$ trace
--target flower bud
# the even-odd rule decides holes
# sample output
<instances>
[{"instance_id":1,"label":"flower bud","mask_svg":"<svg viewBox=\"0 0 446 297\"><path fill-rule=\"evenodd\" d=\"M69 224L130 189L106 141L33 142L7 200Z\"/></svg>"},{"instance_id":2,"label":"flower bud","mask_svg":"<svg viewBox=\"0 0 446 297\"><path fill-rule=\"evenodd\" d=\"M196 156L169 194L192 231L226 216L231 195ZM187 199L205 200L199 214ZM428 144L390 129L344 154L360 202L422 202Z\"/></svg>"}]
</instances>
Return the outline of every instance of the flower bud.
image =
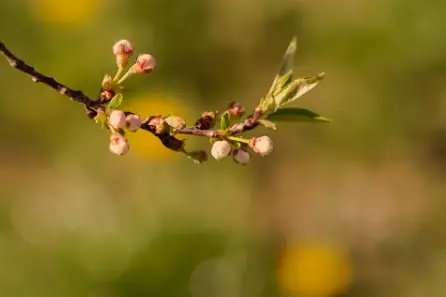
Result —
<instances>
[{"instance_id":1,"label":"flower bud","mask_svg":"<svg viewBox=\"0 0 446 297\"><path fill-rule=\"evenodd\" d=\"M196 121L195 126L197 129L206 130L211 129L215 124L215 113L213 112L203 112L200 118Z\"/></svg>"},{"instance_id":2,"label":"flower bud","mask_svg":"<svg viewBox=\"0 0 446 297\"><path fill-rule=\"evenodd\" d=\"M129 131L133 132L137 131L140 127L142 123L142 122L141 118L137 115L133 114L129 114L126 118L126 127Z\"/></svg>"},{"instance_id":3,"label":"flower bud","mask_svg":"<svg viewBox=\"0 0 446 297\"><path fill-rule=\"evenodd\" d=\"M128 58L132 55L133 51L133 47L131 43L129 41L125 40L121 40L117 42L116 42L113 47L113 53L116 57L116 62L118 67L125 67L128 63Z\"/></svg>"},{"instance_id":4,"label":"flower bud","mask_svg":"<svg viewBox=\"0 0 446 297\"><path fill-rule=\"evenodd\" d=\"M206 161L207 161L208 157L207 153L205 151L199 150L201 151L195 151L188 153L188 157L194 161L195 163L200 164Z\"/></svg>"},{"instance_id":5,"label":"flower bud","mask_svg":"<svg viewBox=\"0 0 446 297\"><path fill-rule=\"evenodd\" d=\"M267 136L262 136L258 137L254 137L250 139L249 146L257 153L263 156L265 156L269 154L273 151L273 143L271 139Z\"/></svg>"},{"instance_id":6,"label":"flower bud","mask_svg":"<svg viewBox=\"0 0 446 297\"><path fill-rule=\"evenodd\" d=\"M110 124L113 128L118 129L126 127L126 118L124 112L123 112L119 110L114 110L110 113L109 118L109 126Z\"/></svg>"},{"instance_id":7,"label":"flower bud","mask_svg":"<svg viewBox=\"0 0 446 297\"><path fill-rule=\"evenodd\" d=\"M243 165L244 165L248 164L251 158L250 154L244 149L238 149L234 151L233 156L233 160L237 163Z\"/></svg>"},{"instance_id":8,"label":"flower bud","mask_svg":"<svg viewBox=\"0 0 446 297\"><path fill-rule=\"evenodd\" d=\"M159 135L163 133L168 131L169 126L168 125L161 116L155 116L151 118L148 124L155 133L155 134Z\"/></svg>"},{"instance_id":9,"label":"flower bud","mask_svg":"<svg viewBox=\"0 0 446 297\"><path fill-rule=\"evenodd\" d=\"M241 117L245 113L245 109L243 105L237 102L233 102L229 104L228 108L228 112L229 112L231 116L237 117Z\"/></svg>"},{"instance_id":10,"label":"flower bud","mask_svg":"<svg viewBox=\"0 0 446 297\"><path fill-rule=\"evenodd\" d=\"M216 160L220 160L228 156L230 153L232 149L230 144L229 142L224 140L222 141L219 140L214 143L211 150L211 154Z\"/></svg>"},{"instance_id":11,"label":"flower bud","mask_svg":"<svg viewBox=\"0 0 446 297\"><path fill-rule=\"evenodd\" d=\"M176 116L169 116L164 119L167 124L176 130L180 130L186 127L186 122L183 118Z\"/></svg>"},{"instance_id":12,"label":"flower bud","mask_svg":"<svg viewBox=\"0 0 446 297\"><path fill-rule=\"evenodd\" d=\"M140 55L139 55L135 64L130 68L130 72L134 74L139 74L148 73L152 72L156 65L156 61L154 57L148 54L142 54Z\"/></svg>"},{"instance_id":13,"label":"flower bud","mask_svg":"<svg viewBox=\"0 0 446 297\"><path fill-rule=\"evenodd\" d=\"M110 75L106 74L103 79L102 83L101 84L102 89L107 90L111 89L112 87L112 77Z\"/></svg>"},{"instance_id":14,"label":"flower bud","mask_svg":"<svg viewBox=\"0 0 446 297\"><path fill-rule=\"evenodd\" d=\"M109 148L111 152L117 155L122 155L126 154L129 150L130 148L127 139L123 136L119 134L112 134L110 138L110 143Z\"/></svg>"},{"instance_id":15,"label":"flower bud","mask_svg":"<svg viewBox=\"0 0 446 297\"><path fill-rule=\"evenodd\" d=\"M265 112L262 107L258 106L259 107L256 107L252 116L252 120L255 121L257 121Z\"/></svg>"},{"instance_id":16,"label":"flower bud","mask_svg":"<svg viewBox=\"0 0 446 297\"><path fill-rule=\"evenodd\" d=\"M99 96L99 100L102 102L108 102L115 96L115 92L112 90L107 89L103 91L102 91Z\"/></svg>"}]
</instances>

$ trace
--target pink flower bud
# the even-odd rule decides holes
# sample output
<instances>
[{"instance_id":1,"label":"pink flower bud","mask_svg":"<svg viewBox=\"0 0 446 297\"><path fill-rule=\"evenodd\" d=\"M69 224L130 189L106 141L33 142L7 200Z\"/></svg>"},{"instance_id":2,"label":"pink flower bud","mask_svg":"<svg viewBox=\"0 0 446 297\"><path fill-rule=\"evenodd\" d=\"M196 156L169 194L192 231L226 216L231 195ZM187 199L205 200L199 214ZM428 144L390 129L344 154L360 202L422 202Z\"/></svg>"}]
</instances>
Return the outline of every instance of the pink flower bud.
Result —
<instances>
[{"instance_id":1,"label":"pink flower bud","mask_svg":"<svg viewBox=\"0 0 446 297\"><path fill-rule=\"evenodd\" d=\"M123 112L119 110L114 110L110 113L109 120L109 126L110 124L113 128L118 129L126 127L126 122L127 124L126 118L124 112Z\"/></svg>"},{"instance_id":2,"label":"pink flower bud","mask_svg":"<svg viewBox=\"0 0 446 297\"><path fill-rule=\"evenodd\" d=\"M243 105L237 102L231 102L228 107L228 110L231 116L238 117L240 117L244 115L245 111L245 109Z\"/></svg>"},{"instance_id":3,"label":"pink flower bud","mask_svg":"<svg viewBox=\"0 0 446 297\"><path fill-rule=\"evenodd\" d=\"M137 131L140 127L142 123L141 118L137 115L133 114L129 114L126 118L126 127L132 132L133 132Z\"/></svg>"},{"instance_id":4,"label":"pink flower bud","mask_svg":"<svg viewBox=\"0 0 446 297\"><path fill-rule=\"evenodd\" d=\"M154 57L148 54L143 54L139 55L135 64L131 67L130 71L135 74L149 73L152 72L156 65L156 61Z\"/></svg>"},{"instance_id":5,"label":"pink flower bud","mask_svg":"<svg viewBox=\"0 0 446 297\"><path fill-rule=\"evenodd\" d=\"M250 161L251 157L249 153L246 150L242 149L238 149L234 151L233 156L234 161L239 164L244 165L248 164Z\"/></svg>"},{"instance_id":6,"label":"pink flower bud","mask_svg":"<svg viewBox=\"0 0 446 297\"><path fill-rule=\"evenodd\" d=\"M115 43L113 47L113 53L115 56L124 54L129 55L131 55L133 52L133 46L128 40L122 39Z\"/></svg>"},{"instance_id":7,"label":"pink flower bud","mask_svg":"<svg viewBox=\"0 0 446 297\"><path fill-rule=\"evenodd\" d=\"M220 160L228 156L230 153L232 149L230 143L227 141L221 141L219 140L214 143L212 148L211 150L211 154L216 160Z\"/></svg>"},{"instance_id":8,"label":"pink flower bud","mask_svg":"<svg viewBox=\"0 0 446 297\"><path fill-rule=\"evenodd\" d=\"M273 143L271 139L267 136L262 136L258 137L254 137L250 139L249 146L257 153L263 156L265 156L269 154L273 151Z\"/></svg>"},{"instance_id":9,"label":"pink flower bud","mask_svg":"<svg viewBox=\"0 0 446 297\"><path fill-rule=\"evenodd\" d=\"M129 41L125 40L121 40L117 42L116 42L113 47L113 52L116 57L116 62L118 67L125 67L128 63L128 58L132 55L133 51L133 47L131 43Z\"/></svg>"},{"instance_id":10,"label":"pink flower bud","mask_svg":"<svg viewBox=\"0 0 446 297\"><path fill-rule=\"evenodd\" d=\"M126 138L123 136L119 134L112 134L110 138L110 143L109 148L112 153L118 155L122 155L126 154L129 150L130 148Z\"/></svg>"}]
</instances>

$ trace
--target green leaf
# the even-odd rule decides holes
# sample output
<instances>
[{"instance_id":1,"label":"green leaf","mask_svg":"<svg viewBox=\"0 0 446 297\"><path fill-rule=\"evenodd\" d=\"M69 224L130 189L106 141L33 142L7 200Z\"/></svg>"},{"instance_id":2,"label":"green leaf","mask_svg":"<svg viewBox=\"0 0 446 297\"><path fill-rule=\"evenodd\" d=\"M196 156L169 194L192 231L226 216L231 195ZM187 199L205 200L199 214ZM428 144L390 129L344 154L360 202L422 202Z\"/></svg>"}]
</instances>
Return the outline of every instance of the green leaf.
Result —
<instances>
[{"instance_id":1,"label":"green leaf","mask_svg":"<svg viewBox=\"0 0 446 297\"><path fill-rule=\"evenodd\" d=\"M222 114L220 118L220 128L223 130L225 130L229 128L231 124L230 119L230 115L227 111L223 113Z\"/></svg>"},{"instance_id":2,"label":"green leaf","mask_svg":"<svg viewBox=\"0 0 446 297\"><path fill-rule=\"evenodd\" d=\"M269 120L263 119L259 119L258 122L265 127L270 129L277 130L276 124L273 122Z\"/></svg>"},{"instance_id":3,"label":"green leaf","mask_svg":"<svg viewBox=\"0 0 446 297\"><path fill-rule=\"evenodd\" d=\"M306 93L313 89L324 77L325 73L324 72L315 76L309 77L300 78L293 81L282 91L274 97L276 108L279 108L294 101L299 98Z\"/></svg>"},{"instance_id":4,"label":"green leaf","mask_svg":"<svg viewBox=\"0 0 446 297\"><path fill-rule=\"evenodd\" d=\"M108 105L108 109L116 109L122 104L123 100L123 95L121 93L117 93L112 99Z\"/></svg>"},{"instance_id":5,"label":"green leaf","mask_svg":"<svg viewBox=\"0 0 446 297\"><path fill-rule=\"evenodd\" d=\"M273 95L282 90L287 84L291 82L293 73L294 62L294 58L295 52L297 48L297 39L295 36L290 43L283 57L281 66L268 93Z\"/></svg>"},{"instance_id":6,"label":"green leaf","mask_svg":"<svg viewBox=\"0 0 446 297\"><path fill-rule=\"evenodd\" d=\"M274 113L270 114L267 118L272 121L305 122L330 122L330 120L314 112L307 109L299 108L281 108Z\"/></svg>"}]
</instances>

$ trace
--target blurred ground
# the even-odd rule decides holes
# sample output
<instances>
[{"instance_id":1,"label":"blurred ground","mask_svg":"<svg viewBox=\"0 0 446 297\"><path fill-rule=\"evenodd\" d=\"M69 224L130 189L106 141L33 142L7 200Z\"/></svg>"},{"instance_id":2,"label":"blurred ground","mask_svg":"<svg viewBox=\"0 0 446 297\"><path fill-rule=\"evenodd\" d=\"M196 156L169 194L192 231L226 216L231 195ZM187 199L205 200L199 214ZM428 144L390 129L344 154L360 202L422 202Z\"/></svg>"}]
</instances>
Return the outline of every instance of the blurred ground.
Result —
<instances>
[{"instance_id":1,"label":"blurred ground","mask_svg":"<svg viewBox=\"0 0 446 297\"><path fill-rule=\"evenodd\" d=\"M148 135L134 135L132 153L120 159L108 153L108 136L85 117L83 109L45 86L31 83L29 78L0 62L0 122L3 134L0 153L0 295L11 297L67 296L110 297L132 296L255 297L265 296L432 297L446 295L446 236L444 231L446 198L446 112L444 79L446 71L446 2L404 0L378 1L241 0L237 1L213 0L169 1L157 0L1 0L0 5L0 38L13 52L43 72L94 96L104 73L114 71L113 43L122 38L131 39L138 51L148 51L157 58L157 70L149 77L139 77L129 80L125 103L143 114L172 111L192 121L205 109L220 109L233 99L252 107L268 89L291 37L298 35L296 74L304 76L326 71L326 79L298 103L332 119L332 124L283 124L274 135L275 153L267 158L256 157L248 167L238 167L230 161L199 166L166 150ZM202 147L207 141L191 140L191 146Z\"/></svg>"}]
</instances>

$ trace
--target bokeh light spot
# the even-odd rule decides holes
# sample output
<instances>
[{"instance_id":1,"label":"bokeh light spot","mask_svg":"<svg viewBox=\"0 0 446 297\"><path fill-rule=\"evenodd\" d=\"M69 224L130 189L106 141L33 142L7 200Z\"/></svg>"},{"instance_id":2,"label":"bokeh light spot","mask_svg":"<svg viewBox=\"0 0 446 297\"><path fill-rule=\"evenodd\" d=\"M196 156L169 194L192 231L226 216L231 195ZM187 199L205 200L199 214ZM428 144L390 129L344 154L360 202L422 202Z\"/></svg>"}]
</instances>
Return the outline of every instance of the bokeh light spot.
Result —
<instances>
[{"instance_id":1,"label":"bokeh light spot","mask_svg":"<svg viewBox=\"0 0 446 297\"><path fill-rule=\"evenodd\" d=\"M285 248L280 258L278 274L279 287L283 290L296 295L305 294L321 296L329 296L346 292L351 281L352 275L349 259L347 255L334 246L319 244L303 244L299 245L290 245Z\"/></svg>"},{"instance_id":2,"label":"bokeh light spot","mask_svg":"<svg viewBox=\"0 0 446 297\"><path fill-rule=\"evenodd\" d=\"M29 7L33 15L38 19L47 23L62 25L69 25L82 23L93 19L95 15L99 13L103 5L103 0L67 0L63 1L59 0L29 0Z\"/></svg>"}]
</instances>

